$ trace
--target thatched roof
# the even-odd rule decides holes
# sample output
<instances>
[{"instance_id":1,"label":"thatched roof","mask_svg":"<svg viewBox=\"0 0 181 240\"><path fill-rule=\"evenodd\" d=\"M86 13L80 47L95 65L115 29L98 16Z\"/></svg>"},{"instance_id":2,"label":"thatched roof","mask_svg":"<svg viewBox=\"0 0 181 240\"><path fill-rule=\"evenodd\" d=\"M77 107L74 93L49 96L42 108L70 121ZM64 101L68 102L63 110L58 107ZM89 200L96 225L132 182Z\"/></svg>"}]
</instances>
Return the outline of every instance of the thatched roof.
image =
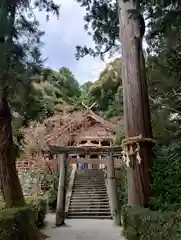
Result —
<instances>
[{"instance_id":1,"label":"thatched roof","mask_svg":"<svg viewBox=\"0 0 181 240\"><path fill-rule=\"evenodd\" d=\"M96 137L102 139L100 138L105 138L113 136L116 131L117 125L115 122L113 123L105 120L91 111L91 110L82 111L78 111L71 113L59 113L48 119L41 124L32 124L29 128L24 130L25 133L26 151L34 149L34 151L37 151L49 144L65 145L69 145L72 140L77 141L82 138L86 136Z\"/></svg>"}]
</instances>

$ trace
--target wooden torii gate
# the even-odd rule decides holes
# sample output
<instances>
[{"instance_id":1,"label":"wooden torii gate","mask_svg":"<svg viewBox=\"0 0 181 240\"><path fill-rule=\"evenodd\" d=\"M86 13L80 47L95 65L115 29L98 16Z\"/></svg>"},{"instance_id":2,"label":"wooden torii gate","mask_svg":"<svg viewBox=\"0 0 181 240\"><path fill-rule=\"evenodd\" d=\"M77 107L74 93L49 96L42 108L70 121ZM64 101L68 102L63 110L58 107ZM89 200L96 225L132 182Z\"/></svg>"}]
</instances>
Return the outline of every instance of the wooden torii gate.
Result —
<instances>
[{"instance_id":1,"label":"wooden torii gate","mask_svg":"<svg viewBox=\"0 0 181 240\"><path fill-rule=\"evenodd\" d=\"M107 163L107 170L108 190L108 194L111 206L111 210L113 219L115 225L120 225L120 219L118 203L116 193L116 179L115 175L114 162L113 153L121 154L122 148L120 147L112 147L114 146L106 147L66 147L51 145L46 149L42 150L42 152L47 154L48 153L52 155L57 155L59 163L59 180L57 196L56 220L56 226L60 226L64 225L65 217L65 202L66 200L65 181L66 172L68 161L69 163L68 156L70 154L105 154L108 156L103 160L102 160L106 165Z\"/></svg>"}]
</instances>

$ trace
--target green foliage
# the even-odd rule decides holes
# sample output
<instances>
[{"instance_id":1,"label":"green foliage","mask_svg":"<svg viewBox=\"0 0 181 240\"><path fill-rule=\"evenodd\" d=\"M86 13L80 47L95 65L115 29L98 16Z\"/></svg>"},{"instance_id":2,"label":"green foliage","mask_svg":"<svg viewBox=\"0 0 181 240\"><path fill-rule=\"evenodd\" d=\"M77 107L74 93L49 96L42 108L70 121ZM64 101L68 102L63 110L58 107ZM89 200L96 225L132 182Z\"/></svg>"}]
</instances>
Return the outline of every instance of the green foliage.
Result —
<instances>
[{"instance_id":1,"label":"green foliage","mask_svg":"<svg viewBox=\"0 0 181 240\"><path fill-rule=\"evenodd\" d=\"M28 207L25 207L21 208L14 208L4 209L0 210L0 240L9 240L13 239L16 240L20 239L24 240L27 239L27 232L31 230L32 220L30 216L31 216L31 212Z\"/></svg>"},{"instance_id":2,"label":"green foliage","mask_svg":"<svg viewBox=\"0 0 181 240\"><path fill-rule=\"evenodd\" d=\"M84 95L85 100L82 101L86 103L86 104L91 105L92 103L96 103L94 110L98 111L99 112L103 112L104 117L108 118L119 115L122 115L123 109L122 89L121 68L121 64L120 59L117 59L112 62L109 63L106 67L101 73L98 80L91 84L89 82L88 84L83 86L82 89L82 99Z\"/></svg>"},{"instance_id":3,"label":"green foliage","mask_svg":"<svg viewBox=\"0 0 181 240\"><path fill-rule=\"evenodd\" d=\"M127 169L125 167L121 167L120 169L116 171L116 179L117 193L117 197L119 201L118 204L119 202L119 208L121 211L122 206L127 203L127 195L128 197L127 188Z\"/></svg>"},{"instance_id":4,"label":"green foliage","mask_svg":"<svg viewBox=\"0 0 181 240\"><path fill-rule=\"evenodd\" d=\"M41 197L32 197L28 196L30 197L25 197L25 199L27 206L31 211L31 215L34 223L35 223L37 227L40 227L44 225L45 216L47 212L47 200ZM0 203L0 214L3 209L5 209L6 211L5 204L2 200Z\"/></svg>"},{"instance_id":5,"label":"green foliage","mask_svg":"<svg viewBox=\"0 0 181 240\"><path fill-rule=\"evenodd\" d=\"M76 48L77 52L76 56L78 59L87 55L88 54L95 56L100 55L102 58L105 53L106 53L112 50L114 52L118 50L118 41L117 41L119 34L118 18L117 13L118 13L117 2L115 1L104 0L100 1L90 0L77 0L81 5L81 6L85 8L86 13L84 17L85 23L85 29L88 33L88 34L92 36L95 44L95 49L90 48L86 46L80 47L82 46L77 46Z\"/></svg>"},{"instance_id":6,"label":"green foliage","mask_svg":"<svg viewBox=\"0 0 181 240\"><path fill-rule=\"evenodd\" d=\"M83 57L89 54L93 56L99 56L103 57L104 54L108 52L111 54L117 53L119 45L119 29L118 6L117 1L101 0L103 1L89 0L77 0L81 7L85 8L85 14L84 18L85 22L85 29L89 35L91 35L93 39L95 45L94 49L90 48L87 46L76 46L77 53L76 54L77 58ZM140 9L147 21L147 27L149 30L147 34L148 39L152 39L152 46L157 47L158 43L155 39L158 40L157 36L161 36L164 33L170 33L174 31L174 33L178 33L177 29L174 27L175 23L179 24L180 7L179 0L173 1L166 0L162 1L163 0L153 2L152 0L140 0ZM174 39L175 35L172 35L172 39ZM167 24L172 22L174 24Z\"/></svg>"},{"instance_id":7,"label":"green foliage","mask_svg":"<svg viewBox=\"0 0 181 240\"><path fill-rule=\"evenodd\" d=\"M125 205L122 209L123 233L125 237L129 240L175 240L176 238L177 233L178 229L178 225L174 222L177 221L177 214L174 212L155 212L145 208L135 206L131 206Z\"/></svg>"},{"instance_id":8,"label":"green foliage","mask_svg":"<svg viewBox=\"0 0 181 240\"><path fill-rule=\"evenodd\" d=\"M57 176L52 183L49 190L48 189L47 195L48 201L48 205L49 209L53 211L56 210L57 201L57 197L58 181L58 176Z\"/></svg>"},{"instance_id":9,"label":"green foliage","mask_svg":"<svg viewBox=\"0 0 181 240\"><path fill-rule=\"evenodd\" d=\"M41 197L26 197L25 199L28 206L32 211L33 213L33 218L35 223L37 227L40 227L44 225L44 222L47 211L47 200Z\"/></svg>"},{"instance_id":10,"label":"green foliage","mask_svg":"<svg viewBox=\"0 0 181 240\"><path fill-rule=\"evenodd\" d=\"M177 149L169 147L158 146L155 150L154 153L153 161L152 176L152 197L150 200L150 208L154 210L159 210L166 211L171 210L175 211L180 209L181 195L180 197L181 181L181 154L180 149Z\"/></svg>"}]
</instances>

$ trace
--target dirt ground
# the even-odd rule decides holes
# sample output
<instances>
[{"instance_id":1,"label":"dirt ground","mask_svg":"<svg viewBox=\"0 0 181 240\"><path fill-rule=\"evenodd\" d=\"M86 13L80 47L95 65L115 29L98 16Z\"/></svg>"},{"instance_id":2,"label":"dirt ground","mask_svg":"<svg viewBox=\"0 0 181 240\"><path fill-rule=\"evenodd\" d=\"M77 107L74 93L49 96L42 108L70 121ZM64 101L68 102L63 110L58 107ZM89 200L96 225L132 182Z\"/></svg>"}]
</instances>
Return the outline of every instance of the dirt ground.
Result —
<instances>
[{"instance_id":1,"label":"dirt ground","mask_svg":"<svg viewBox=\"0 0 181 240\"><path fill-rule=\"evenodd\" d=\"M47 226L40 232L43 232L48 238L46 239L59 240L86 240L84 239L91 240L125 240L125 238L121 237L120 232L121 234L121 227L117 227L113 226L113 221L111 220L105 220L83 219L71 219L66 221L66 226L61 227L57 228L55 226L55 214L48 214L46 220Z\"/></svg>"}]
</instances>

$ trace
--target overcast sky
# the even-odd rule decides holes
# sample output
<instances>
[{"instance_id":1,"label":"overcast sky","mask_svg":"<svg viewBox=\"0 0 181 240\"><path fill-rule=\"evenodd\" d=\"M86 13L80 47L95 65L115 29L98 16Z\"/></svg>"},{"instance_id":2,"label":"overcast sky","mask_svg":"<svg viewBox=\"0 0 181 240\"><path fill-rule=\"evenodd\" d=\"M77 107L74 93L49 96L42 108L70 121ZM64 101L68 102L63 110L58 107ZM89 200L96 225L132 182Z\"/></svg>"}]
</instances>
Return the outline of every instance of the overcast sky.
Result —
<instances>
[{"instance_id":1,"label":"overcast sky","mask_svg":"<svg viewBox=\"0 0 181 240\"><path fill-rule=\"evenodd\" d=\"M74 0L56 0L55 2L62 5L60 9L60 16L58 20L56 16L50 16L50 20L47 22L44 13L37 13L37 18L41 24L41 28L45 31L45 35L43 38L44 46L42 49L43 57L47 57L48 59L45 64L46 66L57 69L63 66L68 67L72 72L76 78L81 84L87 81L93 81L97 79L101 70L104 68L106 63L102 62L99 58L93 58L88 56L78 61L75 58L75 49L76 45L86 45L90 46L93 45L92 37L88 36L84 29L84 22L83 18L84 14L84 9L80 7L78 3Z\"/></svg>"}]
</instances>

